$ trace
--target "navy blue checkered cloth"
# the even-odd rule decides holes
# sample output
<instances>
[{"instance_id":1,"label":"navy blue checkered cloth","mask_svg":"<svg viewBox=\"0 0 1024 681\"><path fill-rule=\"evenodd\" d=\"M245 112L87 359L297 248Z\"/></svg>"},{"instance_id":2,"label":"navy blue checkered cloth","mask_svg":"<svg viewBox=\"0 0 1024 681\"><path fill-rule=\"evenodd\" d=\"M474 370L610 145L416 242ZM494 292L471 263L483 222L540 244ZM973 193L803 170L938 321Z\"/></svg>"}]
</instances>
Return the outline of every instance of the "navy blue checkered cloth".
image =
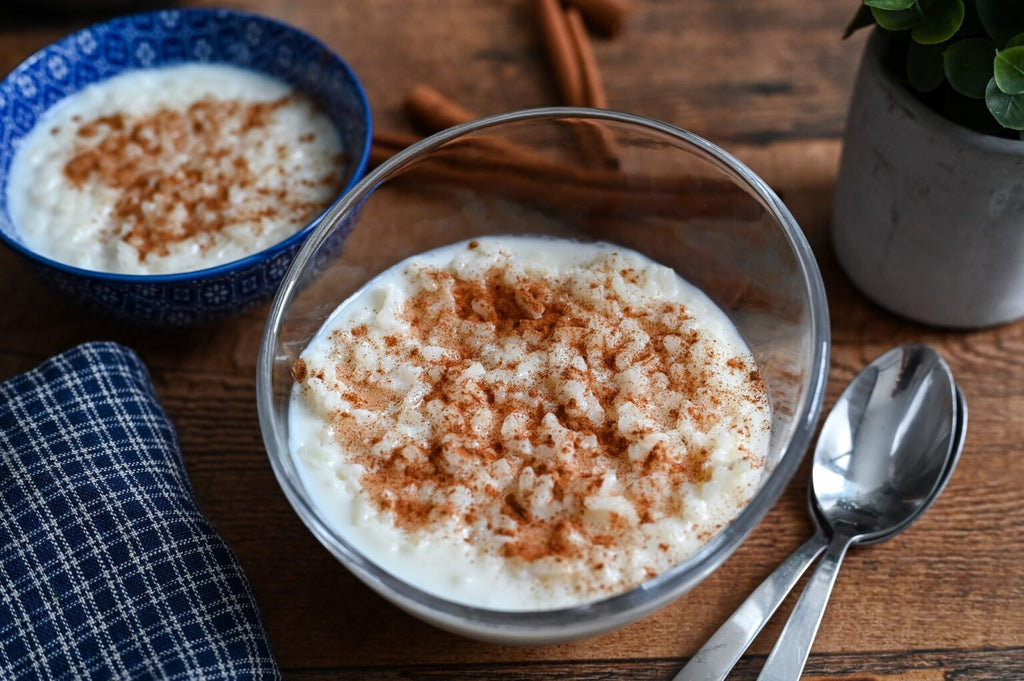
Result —
<instances>
[{"instance_id":1,"label":"navy blue checkered cloth","mask_svg":"<svg viewBox=\"0 0 1024 681\"><path fill-rule=\"evenodd\" d=\"M90 343L50 359L36 369L0 384L0 679L273 679L280 678L249 583L236 557L198 510L183 464L174 429L158 403L146 368L132 351L111 343Z\"/></svg>"}]
</instances>

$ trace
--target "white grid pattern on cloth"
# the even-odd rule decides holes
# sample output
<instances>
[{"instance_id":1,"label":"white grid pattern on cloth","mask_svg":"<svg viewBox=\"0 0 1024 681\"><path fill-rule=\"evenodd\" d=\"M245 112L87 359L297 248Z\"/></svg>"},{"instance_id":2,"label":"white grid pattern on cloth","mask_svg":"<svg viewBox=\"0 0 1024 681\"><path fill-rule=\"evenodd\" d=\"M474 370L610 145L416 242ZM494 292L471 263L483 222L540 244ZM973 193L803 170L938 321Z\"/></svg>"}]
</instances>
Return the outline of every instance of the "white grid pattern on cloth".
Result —
<instances>
[{"instance_id":1,"label":"white grid pattern on cloth","mask_svg":"<svg viewBox=\"0 0 1024 681\"><path fill-rule=\"evenodd\" d=\"M280 673L269 646L252 590L236 556L203 517L191 492L174 429L158 403L147 371L133 351L112 343L88 343L48 360L36 369L0 384L0 678L104 679L279 679Z\"/></svg>"}]
</instances>

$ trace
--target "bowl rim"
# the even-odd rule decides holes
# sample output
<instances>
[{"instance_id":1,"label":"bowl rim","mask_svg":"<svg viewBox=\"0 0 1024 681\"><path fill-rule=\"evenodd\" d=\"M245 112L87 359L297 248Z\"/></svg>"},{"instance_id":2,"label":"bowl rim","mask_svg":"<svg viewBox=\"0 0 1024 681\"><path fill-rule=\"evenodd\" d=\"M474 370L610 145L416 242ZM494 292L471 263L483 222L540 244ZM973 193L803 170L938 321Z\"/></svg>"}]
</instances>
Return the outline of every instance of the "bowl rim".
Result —
<instances>
[{"instance_id":1,"label":"bowl rim","mask_svg":"<svg viewBox=\"0 0 1024 681\"><path fill-rule=\"evenodd\" d=\"M373 127L372 113L365 89L357 74L340 54L323 41L307 31L275 18L249 11L221 8L166 8L122 15L88 25L65 35L34 52L18 64L0 80L0 85L10 82L53 50L71 43L87 32L103 27L111 27L146 18L157 18L169 15L187 16L208 15L216 20L229 19L233 21L248 19L275 26L321 49L344 73L354 88L366 131L363 137L363 147L349 180L332 202L336 203L363 178L368 164L372 145ZM298 231L261 250L238 259L210 267L180 272L145 274L114 273L80 267L52 259L33 250L11 237L5 230L0 230L0 242L29 260L67 275L92 279L112 284L143 284L150 285L179 283L230 275L275 258L289 251L315 231L330 210L328 206ZM0 208L6 211L6 194L8 171L0 188ZM186 59L174 64L230 64L230 62L196 61ZM48 111L73 93L46 107ZM118 72L119 74L140 69L132 67ZM172 64L167 63L147 68L161 68Z\"/></svg>"},{"instance_id":2,"label":"bowl rim","mask_svg":"<svg viewBox=\"0 0 1024 681\"><path fill-rule=\"evenodd\" d=\"M762 520L788 484L808 450L823 405L829 365L831 343L828 306L823 283L815 257L798 223L776 193L754 172L724 149L682 128L646 116L613 110L581 107L539 107L487 116L446 129L414 143L369 173L327 212L319 227L300 248L281 283L269 310L257 361L257 409L262 436L275 477L302 522L341 563L371 587L421 617L424 607L434 623L459 632L476 625L485 629L466 635L482 637L508 635L536 642L552 636L561 641L604 632L655 611L698 584L731 555ZM652 129L690 145L734 173L751 188L780 225L798 261L809 306L809 324L813 339L807 392L793 426L794 434L771 474L748 505L730 523L690 557L657 576L627 590L575 606L543 610L515 611L486 608L453 601L416 587L384 570L331 529L299 484L289 478L280 458L292 456L274 416L272 383L276 350L284 311L295 295L298 279L334 227L361 204L384 178L431 150L464 135L508 123L567 118L605 120ZM557 638L554 627L576 628L567 638Z\"/></svg>"}]
</instances>

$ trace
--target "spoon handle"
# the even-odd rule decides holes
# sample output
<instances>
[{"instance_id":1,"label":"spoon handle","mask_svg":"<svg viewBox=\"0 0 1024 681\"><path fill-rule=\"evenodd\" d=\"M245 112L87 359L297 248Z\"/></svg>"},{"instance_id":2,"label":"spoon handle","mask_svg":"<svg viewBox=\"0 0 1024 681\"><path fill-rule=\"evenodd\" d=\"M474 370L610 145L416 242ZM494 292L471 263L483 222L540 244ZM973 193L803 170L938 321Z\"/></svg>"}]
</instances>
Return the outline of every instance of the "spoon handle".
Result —
<instances>
[{"instance_id":1,"label":"spoon handle","mask_svg":"<svg viewBox=\"0 0 1024 681\"><path fill-rule=\"evenodd\" d=\"M828 544L827 534L819 527L816 533L779 566L772 574L767 577L723 624L675 677L672 681L721 681L725 679L733 667L808 567Z\"/></svg>"},{"instance_id":2,"label":"spoon handle","mask_svg":"<svg viewBox=\"0 0 1024 681\"><path fill-rule=\"evenodd\" d=\"M837 576L840 565L852 541L851 537L842 533L836 533L827 548L825 554L801 595L758 677L758 681L798 681L808 656Z\"/></svg>"}]
</instances>

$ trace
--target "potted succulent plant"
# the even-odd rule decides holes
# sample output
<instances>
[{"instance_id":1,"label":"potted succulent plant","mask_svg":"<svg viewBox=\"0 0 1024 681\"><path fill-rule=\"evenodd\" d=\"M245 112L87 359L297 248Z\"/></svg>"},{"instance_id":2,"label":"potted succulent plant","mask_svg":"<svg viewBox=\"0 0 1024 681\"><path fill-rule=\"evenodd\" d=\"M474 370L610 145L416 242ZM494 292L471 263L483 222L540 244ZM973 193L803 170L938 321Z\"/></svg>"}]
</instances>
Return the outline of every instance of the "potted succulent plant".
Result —
<instances>
[{"instance_id":1,"label":"potted succulent plant","mask_svg":"<svg viewBox=\"0 0 1024 681\"><path fill-rule=\"evenodd\" d=\"M856 286L879 304L903 316L932 325L976 329L1024 317L1024 66L1024 0L865 0L846 32L869 26L875 27L864 52L851 101L833 210L831 237L837 259Z\"/></svg>"}]
</instances>

